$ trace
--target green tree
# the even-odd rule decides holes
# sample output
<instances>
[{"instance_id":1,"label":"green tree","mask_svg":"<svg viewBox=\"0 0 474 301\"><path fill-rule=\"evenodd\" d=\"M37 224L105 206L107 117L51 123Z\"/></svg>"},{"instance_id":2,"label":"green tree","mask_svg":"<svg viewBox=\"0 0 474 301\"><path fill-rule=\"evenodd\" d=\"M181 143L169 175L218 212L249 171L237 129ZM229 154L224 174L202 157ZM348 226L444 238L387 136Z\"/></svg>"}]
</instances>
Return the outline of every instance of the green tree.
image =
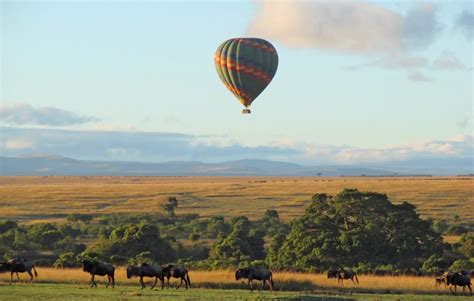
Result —
<instances>
[{"instance_id":1,"label":"green tree","mask_svg":"<svg viewBox=\"0 0 474 301\"><path fill-rule=\"evenodd\" d=\"M361 264L374 268L380 265L392 265L399 269L406 268L418 268L431 254L440 254L442 250L442 241L440 235L433 230L431 223L421 220L416 212L415 207L406 202L399 205L392 204L384 194L369 192L361 192L355 189L346 189L333 197L323 194L316 194L303 216L292 223L291 230L289 234L276 255L272 254L271 262L278 266L295 267L299 269L318 269L322 270L343 265L355 267Z\"/></svg>"},{"instance_id":2,"label":"green tree","mask_svg":"<svg viewBox=\"0 0 474 301\"><path fill-rule=\"evenodd\" d=\"M176 218L175 210L178 206L178 202L177 198L173 197L169 197L165 203L162 206L165 211L170 219L175 220Z\"/></svg>"},{"instance_id":3,"label":"green tree","mask_svg":"<svg viewBox=\"0 0 474 301\"><path fill-rule=\"evenodd\" d=\"M226 260L230 259L238 262L251 260L262 259L264 258L264 232L257 228L249 221L247 217L241 216L232 219L232 232L227 236L220 236L216 243L214 244L211 257L214 259L222 260Z\"/></svg>"},{"instance_id":4,"label":"green tree","mask_svg":"<svg viewBox=\"0 0 474 301\"><path fill-rule=\"evenodd\" d=\"M458 251L462 254L468 258L474 258L474 232L470 232L465 234L464 234L459 242L459 244Z\"/></svg>"}]
</instances>

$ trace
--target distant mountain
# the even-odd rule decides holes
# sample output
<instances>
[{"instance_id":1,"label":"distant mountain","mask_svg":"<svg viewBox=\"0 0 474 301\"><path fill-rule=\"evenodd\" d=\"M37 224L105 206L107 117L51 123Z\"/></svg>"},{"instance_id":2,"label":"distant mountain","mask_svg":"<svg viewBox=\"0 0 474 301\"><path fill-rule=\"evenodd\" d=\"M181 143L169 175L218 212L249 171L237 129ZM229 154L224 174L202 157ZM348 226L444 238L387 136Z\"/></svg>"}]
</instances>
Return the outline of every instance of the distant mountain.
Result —
<instances>
[{"instance_id":1,"label":"distant mountain","mask_svg":"<svg viewBox=\"0 0 474 301\"><path fill-rule=\"evenodd\" d=\"M308 167L291 163L265 160L251 159L233 161L218 163L207 163L191 161L187 162L175 162L153 163L112 161L84 161L59 156L43 155L34 155L21 157L0 157L0 175L6 176L29 175L120 175L187 176L306 176L363 176L390 176L398 174L384 169L347 166L318 166Z\"/></svg>"}]
</instances>

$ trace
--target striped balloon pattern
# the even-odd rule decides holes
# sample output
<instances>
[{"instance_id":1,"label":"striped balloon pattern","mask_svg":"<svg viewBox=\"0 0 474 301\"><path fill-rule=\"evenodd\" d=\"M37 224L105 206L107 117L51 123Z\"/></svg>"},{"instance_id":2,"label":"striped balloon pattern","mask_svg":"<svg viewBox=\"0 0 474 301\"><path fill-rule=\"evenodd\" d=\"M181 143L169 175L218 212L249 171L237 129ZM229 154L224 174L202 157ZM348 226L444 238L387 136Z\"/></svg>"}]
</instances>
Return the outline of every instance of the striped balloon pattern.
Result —
<instances>
[{"instance_id":1,"label":"striped balloon pattern","mask_svg":"<svg viewBox=\"0 0 474 301\"><path fill-rule=\"evenodd\" d=\"M215 53L215 64L218 75L224 84L237 98L247 109L269 84L273 78L277 70L278 64L278 57L277 52L273 45L265 40L257 38L234 38L223 42L218 48Z\"/></svg>"}]
</instances>

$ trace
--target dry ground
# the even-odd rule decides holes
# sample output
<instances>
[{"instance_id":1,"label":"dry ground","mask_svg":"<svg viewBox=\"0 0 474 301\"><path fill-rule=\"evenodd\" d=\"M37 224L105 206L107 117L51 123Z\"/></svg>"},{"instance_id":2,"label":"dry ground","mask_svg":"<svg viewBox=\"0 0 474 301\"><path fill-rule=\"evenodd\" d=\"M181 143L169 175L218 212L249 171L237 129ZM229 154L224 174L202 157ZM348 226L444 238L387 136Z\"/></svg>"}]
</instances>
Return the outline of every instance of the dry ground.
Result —
<instances>
[{"instance_id":1,"label":"dry ground","mask_svg":"<svg viewBox=\"0 0 474 301\"><path fill-rule=\"evenodd\" d=\"M160 205L168 196L175 196L180 200L178 214L189 213L198 213L203 217L218 215L230 216L245 215L251 218L259 218L268 209L277 209L282 217L288 220L301 214L314 193L334 194L345 188L356 188L360 190L386 193L394 203L408 201L416 205L422 216L427 217L452 219L453 215L459 215L461 222L474 223L474 177L468 177L335 177L331 178L313 177L0 177L0 207L2 217L32 222L43 221L61 221L69 213L87 213L97 215L121 213L160 212Z\"/></svg>"}]
</instances>

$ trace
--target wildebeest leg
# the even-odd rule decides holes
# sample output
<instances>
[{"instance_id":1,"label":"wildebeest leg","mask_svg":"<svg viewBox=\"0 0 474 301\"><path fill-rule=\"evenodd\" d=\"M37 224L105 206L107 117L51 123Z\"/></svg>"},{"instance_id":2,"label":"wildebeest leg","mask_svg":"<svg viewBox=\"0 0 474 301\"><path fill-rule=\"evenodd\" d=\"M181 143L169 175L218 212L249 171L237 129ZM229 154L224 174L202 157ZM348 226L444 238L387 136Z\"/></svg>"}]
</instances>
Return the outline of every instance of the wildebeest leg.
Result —
<instances>
[{"instance_id":1,"label":"wildebeest leg","mask_svg":"<svg viewBox=\"0 0 474 301\"><path fill-rule=\"evenodd\" d=\"M108 279L108 283L106 284L105 288L108 288L111 281L111 279L110 275L107 275Z\"/></svg>"},{"instance_id":2,"label":"wildebeest leg","mask_svg":"<svg viewBox=\"0 0 474 301\"><path fill-rule=\"evenodd\" d=\"M179 279L181 280L179 285L178 285L176 289L179 289L181 286L183 282L183 278Z\"/></svg>"},{"instance_id":3,"label":"wildebeest leg","mask_svg":"<svg viewBox=\"0 0 474 301\"><path fill-rule=\"evenodd\" d=\"M264 278L262 281L262 286L261 284L260 290L263 290L265 285L266 281Z\"/></svg>"},{"instance_id":4,"label":"wildebeest leg","mask_svg":"<svg viewBox=\"0 0 474 301\"><path fill-rule=\"evenodd\" d=\"M250 285L250 290L253 291L253 283L252 279L249 279L248 282L249 287Z\"/></svg>"},{"instance_id":5,"label":"wildebeest leg","mask_svg":"<svg viewBox=\"0 0 474 301\"><path fill-rule=\"evenodd\" d=\"M144 281L143 280L143 276L140 276L139 281L140 286L141 284L141 289L145 288Z\"/></svg>"},{"instance_id":6,"label":"wildebeest leg","mask_svg":"<svg viewBox=\"0 0 474 301\"><path fill-rule=\"evenodd\" d=\"M455 291L452 290L452 286L449 287L449 288L453 295L456 295ZM456 290L456 285L455 288Z\"/></svg>"},{"instance_id":7,"label":"wildebeest leg","mask_svg":"<svg viewBox=\"0 0 474 301\"><path fill-rule=\"evenodd\" d=\"M186 291L188 288L188 282L185 277L184 275L182 279L184 280L185 284Z\"/></svg>"},{"instance_id":8,"label":"wildebeest leg","mask_svg":"<svg viewBox=\"0 0 474 301\"><path fill-rule=\"evenodd\" d=\"M161 285L161 289L163 290L164 289L165 279L163 276L161 279L160 277Z\"/></svg>"},{"instance_id":9,"label":"wildebeest leg","mask_svg":"<svg viewBox=\"0 0 474 301\"><path fill-rule=\"evenodd\" d=\"M21 280L19 276L19 274L17 271L16 274L18 281L22 281Z\"/></svg>"},{"instance_id":10,"label":"wildebeest leg","mask_svg":"<svg viewBox=\"0 0 474 301\"><path fill-rule=\"evenodd\" d=\"M14 272L12 270L11 275L10 284L8 285L12 285L13 280L13 276Z\"/></svg>"},{"instance_id":11,"label":"wildebeest leg","mask_svg":"<svg viewBox=\"0 0 474 301\"><path fill-rule=\"evenodd\" d=\"M167 289L171 288L170 287L170 277L167 277Z\"/></svg>"},{"instance_id":12,"label":"wildebeest leg","mask_svg":"<svg viewBox=\"0 0 474 301\"><path fill-rule=\"evenodd\" d=\"M33 273L32 275L31 270L27 270L27 272L30 276L30 282L32 285L33 277Z\"/></svg>"},{"instance_id":13,"label":"wildebeest leg","mask_svg":"<svg viewBox=\"0 0 474 301\"><path fill-rule=\"evenodd\" d=\"M156 277L155 275L155 281L153 285L151 286L151 290L156 286L158 279L157 275Z\"/></svg>"}]
</instances>

